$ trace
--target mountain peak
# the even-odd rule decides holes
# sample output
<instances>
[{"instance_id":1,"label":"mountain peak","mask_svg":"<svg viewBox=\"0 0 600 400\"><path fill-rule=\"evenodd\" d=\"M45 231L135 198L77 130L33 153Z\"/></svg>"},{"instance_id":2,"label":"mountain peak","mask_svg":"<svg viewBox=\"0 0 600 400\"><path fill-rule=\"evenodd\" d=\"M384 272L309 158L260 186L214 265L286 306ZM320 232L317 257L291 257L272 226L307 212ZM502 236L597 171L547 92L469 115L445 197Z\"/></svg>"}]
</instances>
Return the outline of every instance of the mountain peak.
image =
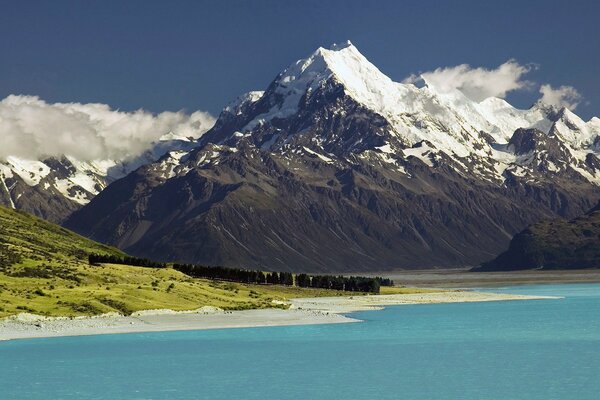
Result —
<instances>
[{"instance_id":1,"label":"mountain peak","mask_svg":"<svg viewBox=\"0 0 600 400\"><path fill-rule=\"evenodd\" d=\"M340 44L334 43L331 45L329 49L333 51L337 51L346 49L347 48L352 47L355 49L356 49L354 45L352 44L350 40L346 40L346 41Z\"/></svg>"},{"instance_id":2,"label":"mountain peak","mask_svg":"<svg viewBox=\"0 0 600 400\"><path fill-rule=\"evenodd\" d=\"M260 123L277 118L285 118L297 112L301 99L308 93L312 93L332 79L344 87L345 92L359 102L371 109L378 110L382 108L383 104L392 102L398 104L396 93L396 86L402 84L396 84L363 56L351 42L348 41L341 45L333 44L330 49L320 47L308 57L295 62L278 75L265 94L267 97L274 94L274 99L269 110L247 125L245 129L251 129ZM393 102L389 97L394 97Z\"/></svg>"},{"instance_id":3,"label":"mountain peak","mask_svg":"<svg viewBox=\"0 0 600 400\"><path fill-rule=\"evenodd\" d=\"M578 148L589 146L600 131L600 121L595 121L588 126L570 111L538 102L528 110L518 110L503 99L492 97L476 103L459 90L441 93L428 86L420 88L414 85L395 82L373 65L349 40L341 44L333 44L328 48L320 47L307 57L293 63L277 76L265 92L254 92L243 96L225 109L227 119L233 114L237 117L235 124L219 124L221 133L207 136L202 142L222 143L226 140L236 143L243 134L256 133L255 142L264 149L273 149L285 142L285 137L297 133L300 126L305 130L313 121L304 117L327 109L328 120L352 114L352 127L363 117L360 113L373 114L382 120L381 130L371 131L365 127L353 130L354 136L350 137L348 128L336 138L328 131L314 141L326 147L343 136L348 143L343 150L355 149L353 142L365 145L365 135L368 130L377 138L373 143L380 144L383 130L388 134L388 142L397 142L399 147L409 147L423 140L430 142L433 148L451 157L493 157L493 163L506 161L503 153L488 148L491 142L501 145L507 144L517 128L536 128L547 134L557 134L561 141L565 141ZM494 170L495 177L502 181L502 175ZM490 135L485 139L482 132Z\"/></svg>"},{"instance_id":4,"label":"mountain peak","mask_svg":"<svg viewBox=\"0 0 600 400\"><path fill-rule=\"evenodd\" d=\"M438 93L430 88L394 82L367 60L351 43L316 49L311 55L288 66L264 91L244 95L225 109L217 123L190 152L174 152L114 183L70 219L68 226L106 242L116 243L136 255L198 263L294 270L339 268L348 271L360 269L473 265L504 249L510 236L537 219L551 215L571 216L587 210L600 197L600 163L595 149L577 138L589 135L567 111L558 122L550 120L542 108L519 110L497 97L478 102L458 91Z\"/></svg>"},{"instance_id":5,"label":"mountain peak","mask_svg":"<svg viewBox=\"0 0 600 400\"><path fill-rule=\"evenodd\" d=\"M343 79L351 73L358 75L368 70L374 73L383 75L375 66L368 61L349 40L341 44L333 44L328 48L320 47L307 58L298 60L287 68L281 75L281 82L286 83L293 81L299 80L307 75L313 78L327 78L333 74Z\"/></svg>"},{"instance_id":6,"label":"mountain peak","mask_svg":"<svg viewBox=\"0 0 600 400\"><path fill-rule=\"evenodd\" d=\"M331 79L342 85L346 93L360 103L374 110L380 110L390 108L392 104L399 105L399 88L406 86L394 82L369 61L351 42L347 42L341 45L333 44L330 49L319 48L307 58L296 61L278 76L275 82L275 92L284 99L283 104L277 107L277 117L284 117L293 113L297 108L298 102L305 93L314 91Z\"/></svg>"},{"instance_id":7,"label":"mountain peak","mask_svg":"<svg viewBox=\"0 0 600 400\"><path fill-rule=\"evenodd\" d=\"M347 83L351 83L351 78L356 79L356 76L365 74L371 78L375 77L379 78L383 77L389 80L389 78L379 71L379 69L374 65L349 41L342 44L333 44L329 49L319 48L309 59L313 57L318 58L323 61L324 66L326 66L328 70Z\"/></svg>"}]
</instances>

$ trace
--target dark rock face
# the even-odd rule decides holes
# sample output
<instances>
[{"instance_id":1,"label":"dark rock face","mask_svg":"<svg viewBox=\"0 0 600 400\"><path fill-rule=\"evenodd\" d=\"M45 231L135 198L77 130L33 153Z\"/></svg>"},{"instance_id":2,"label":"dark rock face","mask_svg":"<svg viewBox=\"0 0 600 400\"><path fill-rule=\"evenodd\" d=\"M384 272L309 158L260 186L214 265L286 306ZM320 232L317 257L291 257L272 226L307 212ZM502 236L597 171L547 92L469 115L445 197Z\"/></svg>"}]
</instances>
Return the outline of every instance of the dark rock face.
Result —
<instances>
[{"instance_id":1,"label":"dark rock face","mask_svg":"<svg viewBox=\"0 0 600 400\"><path fill-rule=\"evenodd\" d=\"M572 215L589 206L599 193L570 191L569 186L541 188L523 185L504 188L501 193L498 187L467 181L456 173L432 172L416 161L411 179L366 164L337 168L305 156L292 159L292 168L286 166L287 161L248 150L230 155L214 168L193 170L182 176L163 182L145 171L140 171L110 186L70 220L67 226L100 240L115 244L130 253L156 259L298 271L362 271L394 268L468 265L488 259L504 247L511 235L532 221L558 214Z\"/></svg>"},{"instance_id":2,"label":"dark rock face","mask_svg":"<svg viewBox=\"0 0 600 400\"><path fill-rule=\"evenodd\" d=\"M40 217L52 222L61 222L75 211L81 207L79 204L66 198L61 194L46 190L39 186L32 187L24 183L18 177L7 179L7 186L12 188L11 192L16 198L11 199L2 186L0 186L0 204L10 205L14 204L15 208Z\"/></svg>"},{"instance_id":3,"label":"dark rock face","mask_svg":"<svg viewBox=\"0 0 600 400\"><path fill-rule=\"evenodd\" d=\"M573 220L555 219L547 220L534 224L518 234L511 240L508 250L501 254L496 258L475 269L477 271L498 271L528 269L571 269L600 268L600 203L584 215Z\"/></svg>"},{"instance_id":4,"label":"dark rock face","mask_svg":"<svg viewBox=\"0 0 600 400\"><path fill-rule=\"evenodd\" d=\"M540 149L550 150L555 154L560 148L560 143L554 138L536 129L528 129L520 128L515 131L508 144L510 150L516 155L522 155L530 153Z\"/></svg>"}]
</instances>

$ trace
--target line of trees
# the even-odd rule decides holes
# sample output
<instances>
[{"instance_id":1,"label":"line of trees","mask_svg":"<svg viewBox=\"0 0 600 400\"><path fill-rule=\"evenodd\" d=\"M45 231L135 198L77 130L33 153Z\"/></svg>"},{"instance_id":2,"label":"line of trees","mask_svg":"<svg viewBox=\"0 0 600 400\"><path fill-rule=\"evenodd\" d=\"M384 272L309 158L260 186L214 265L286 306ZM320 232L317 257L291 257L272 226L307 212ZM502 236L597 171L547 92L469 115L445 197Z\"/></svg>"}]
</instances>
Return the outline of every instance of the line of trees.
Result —
<instances>
[{"instance_id":1,"label":"line of trees","mask_svg":"<svg viewBox=\"0 0 600 400\"><path fill-rule=\"evenodd\" d=\"M380 293L380 286L393 286L393 281L387 278L375 277L320 275L297 274L294 280L294 274L287 272L264 272L260 270L251 270L236 268L230 268L218 266L207 266L191 264L183 264L175 263L172 268L192 277L221 280L252 284L268 284L294 286L306 288L316 288L355 292ZM101 263L121 264L151 268L166 268L167 264L141 258L127 256L123 257L111 255L89 254L89 265L97 265Z\"/></svg>"},{"instance_id":2,"label":"line of trees","mask_svg":"<svg viewBox=\"0 0 600 400\"><path fill-rule=\"evenodd\" d=\"M390 287L394 285L394 281L388 278L385 278L378 277L374 278L376 279L380 282L380 286L386 286Z\"/></svg>"},{"instance_id":3,"label":"line of trees","mask_svg":"<svg viewBox=\"0 0 600 400\"><path fill-rule=\"evenodd\" d=\"M366 277L354 276L346 277L342 276L320 275L311 276L307 274L300 274L296 276L296 285L300 287L306 287L330 289L344 291L375 293L380 293L380 286L393 286L393 281L387 278L373 277Z\"/></svg>"},{"instance_id":4,"label":"line of trees","mask_svg":"<svg viewBox=\"0 0 600 400\"><path fill-rule=\"evenodd\" d=\"M294 286L293 274L286 272L265 272L258 270L251 270L222 267L212 267L200 265L188 264L176 264L172 265L174 269L190 276L198 278L217 279L244 283L267 284L276 284Z\"/></svg>"},{"instance_id":5,"label":"line of trees","mask_svg":"<svg viewBox=\"0 0 600 400\"><path fill-rule=\"evenodd\" d=\"M219 279L243 283L272 284L279 284L298 287L331 289L335 290L356 292L379 293L381 286L393 286L393 281L387 278L373 277L362 277L354 276L348 277L340 276L297 274L295 280L293 274L286 272L265 272L258 270L252 270L228 268L224 267L213 267L189 264L174 264L173 268L192 277L212 279Z\"/></svg>"},{"instance_id":6,"label":"line of trees","mask_svg":"<svg viewBox=\"0 0 600 400\"><path fill-rule=\"evenodd\" d=\"M98 265L101 263L119 264L126 265L137 266L151 268L166 268L166 263L157 262L147 259L128 256L122 257L113 255L91 254L88 257L89 265Z\"/></svg>"}]
</instances>

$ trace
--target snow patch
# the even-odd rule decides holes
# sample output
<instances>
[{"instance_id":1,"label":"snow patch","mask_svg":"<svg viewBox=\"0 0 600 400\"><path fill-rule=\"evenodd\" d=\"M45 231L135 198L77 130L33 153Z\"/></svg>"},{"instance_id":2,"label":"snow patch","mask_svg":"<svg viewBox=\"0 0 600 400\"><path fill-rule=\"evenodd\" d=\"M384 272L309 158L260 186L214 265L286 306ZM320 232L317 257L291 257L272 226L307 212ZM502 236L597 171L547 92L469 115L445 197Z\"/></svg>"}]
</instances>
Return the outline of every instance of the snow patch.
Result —
<instances>
[{"instance_id":1,"label":"snow patch","mask_svg":"<svg viewBox=\"0 0 600 400\"><path fill-rule=\"evenodd\" d=\"M8 165L10 165L13 172L23 179L27 185L32 186L39 184L40 180L47 176L51 171L47 165L40 161L36 161L26 160L15 157L7 157L6 161Z\"/></svg>"},{"instance_id":2,"label":"snow patch","mask_svg":"<svg viewBox=\"0 0 600 400\"><path fill-rule=\"evenodd\" d=\"M334 161L332 158L325 156L310 149L304 146L303 145L303 149L308 153L316 156L327 163L332 164L330 163L334 163Z\"/></svg>"},{"instance_id":3,"label":"snow patch","mask_svg":"<svg viewBox=\"0 0 600 400\"><path fill-rule=\"evenodd\" d=\"M419 159L429 167L434 167L430 157L436 150L428 146L428 145L424 143L417 147L402 150L406 157L412 156Z\"/></svg>"}]
</instances>

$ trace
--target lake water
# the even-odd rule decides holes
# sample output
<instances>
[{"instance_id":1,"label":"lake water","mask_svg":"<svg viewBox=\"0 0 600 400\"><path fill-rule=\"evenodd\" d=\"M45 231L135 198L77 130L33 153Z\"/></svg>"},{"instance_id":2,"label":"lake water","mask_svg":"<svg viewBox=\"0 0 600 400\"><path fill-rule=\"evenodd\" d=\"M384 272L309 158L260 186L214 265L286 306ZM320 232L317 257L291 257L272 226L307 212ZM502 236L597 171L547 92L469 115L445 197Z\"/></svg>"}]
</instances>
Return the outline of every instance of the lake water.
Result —
<instances>
[{"instance_id":1,"label":"lake water","mask_svg":"<svg viewBox=\"0 0 600 400\"><path fill-rule=\"evenodd\" d=\"M351 324L198 331L23 340L0 343L0 399L343 399L572 399L600 399L600 284L578 284L510 287L494 290L511 293L565 296L561 300L398 306L379 311L355 313L364 323Z\"/></svg>"}]
</instances>

